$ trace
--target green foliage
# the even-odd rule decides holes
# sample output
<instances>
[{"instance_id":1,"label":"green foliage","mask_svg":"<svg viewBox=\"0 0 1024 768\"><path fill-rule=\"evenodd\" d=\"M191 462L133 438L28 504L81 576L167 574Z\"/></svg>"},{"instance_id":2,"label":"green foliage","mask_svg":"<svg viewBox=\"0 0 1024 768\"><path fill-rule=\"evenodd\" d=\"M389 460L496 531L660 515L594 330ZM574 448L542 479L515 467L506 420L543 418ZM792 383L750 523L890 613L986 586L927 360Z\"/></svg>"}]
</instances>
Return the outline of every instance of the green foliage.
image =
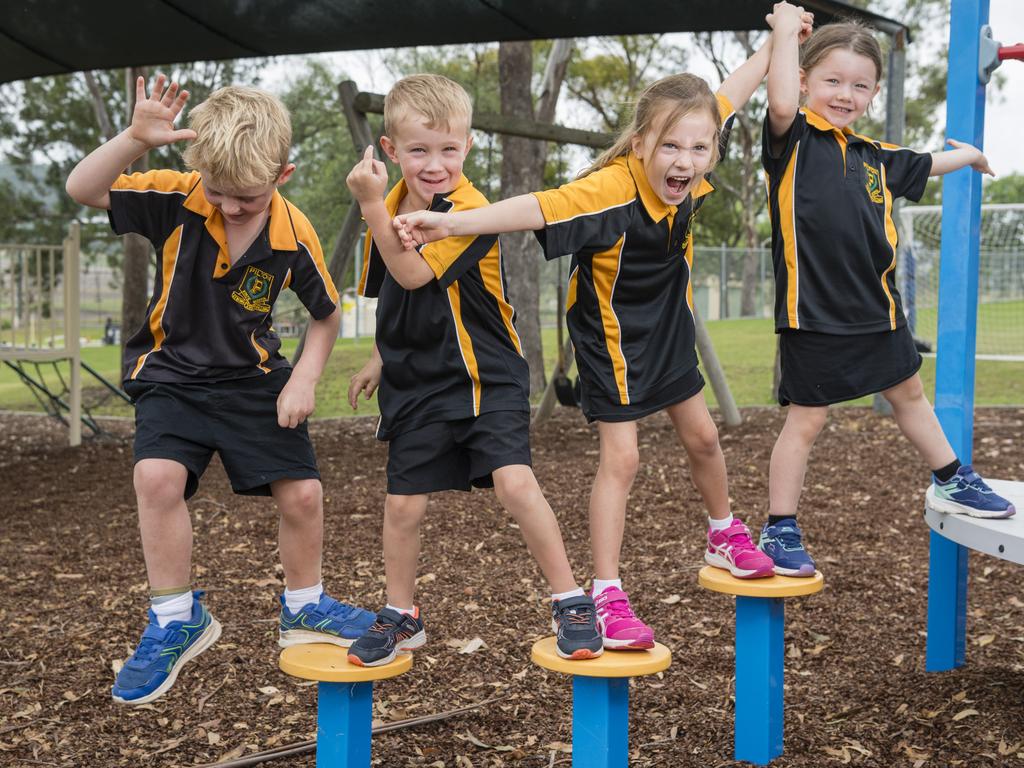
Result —
<instances>
[{"instance_id":1,"label":"green foliage","mask_svg":"<svg viewBox=\"0 0 1024 768\"><path fill-rule=\"evenodd\" d=\"M983 203L1024 203L1024 174L1016 173L992 179L985 177L982 191Z\"/></svg>"}]
</instances>

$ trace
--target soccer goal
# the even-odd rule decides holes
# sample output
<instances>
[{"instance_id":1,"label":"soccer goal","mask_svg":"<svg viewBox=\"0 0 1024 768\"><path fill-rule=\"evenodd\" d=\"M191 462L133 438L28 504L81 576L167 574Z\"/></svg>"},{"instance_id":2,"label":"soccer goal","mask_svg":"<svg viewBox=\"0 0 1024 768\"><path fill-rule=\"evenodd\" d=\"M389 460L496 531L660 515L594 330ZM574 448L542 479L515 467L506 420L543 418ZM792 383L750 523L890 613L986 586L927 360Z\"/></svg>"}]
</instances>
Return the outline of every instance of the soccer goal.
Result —
<instances>
[{"instance_id":1,"label":"soccer goal","mask_svg":"<svg viewBox=\"0 0 1024 768\"><path fill-rule=\"evenodd\" d=\"M68 425L70 445L81 444L82 408L79 302L80 226L74 221L62 245L0 244L0 361L26 384L46 411ZM43 366L49 364L60 383L56 386L43 375ZM66 377L58 363L68 361Z\"/></svg>"},{"instance_id":2,"label":"soccer goal","mask_svg":"<svg viewBox=\"0 0 1024 768\"><path fill-rule=\"evenodd\" d=\"M1024 357L1024 203L983 205L981 211L979 295L976 359L1023 361ZM901 210L900 256L896 276L910 327L916 338L934 345L937 337L937 317L940 243L942 216L941 206L903 206Z\"/></svg>"}]
</instances>

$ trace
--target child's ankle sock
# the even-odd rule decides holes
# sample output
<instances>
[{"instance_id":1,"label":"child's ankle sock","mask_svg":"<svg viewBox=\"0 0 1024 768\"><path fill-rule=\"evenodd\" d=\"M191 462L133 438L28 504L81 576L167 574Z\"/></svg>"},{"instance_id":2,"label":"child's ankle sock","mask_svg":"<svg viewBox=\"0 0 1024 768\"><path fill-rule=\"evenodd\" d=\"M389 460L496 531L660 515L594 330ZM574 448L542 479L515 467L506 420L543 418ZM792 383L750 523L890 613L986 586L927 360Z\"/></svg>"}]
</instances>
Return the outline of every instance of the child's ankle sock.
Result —
<instances>
[{"instance_id":1,"label":"child's ankle sock","mask_svg":"<svg viewBox=\"0 0 1024 768\"><path fill-rule=\"evenodd\" d=\"M385 608L401 614L407 614L413 616L414 618L418 618L418 609L414 606L410 608L403 608L387 603Z\"/></svg>"},{"instance_id":2,"label":"child's ankle sock","mask_svg":"<svg viewBox=\"0 0 1024 768\"><path fill-rule=\"evenodd\" d=\"M795 514L791 515L769 515L768 520L768 525L773 526L781 521L785 520L789 520L796 521L796 515Z\"/></svg>"},{"instance_id":3,"label":"child's ankle sock","mask_svg":"<svg viewBox=\"0 0 1024 768\"><path fill-rule=\"evenodd\" d=\"M172 621L188 621L192 617L193 596L190 587L184 587L182 591L176 591L169 594L159 594L151 597L151 607L161 628L165 627Z\"/></svg>"},{"instance_id":4,"label":"child's ankle sock","mask_svg":"<svg viewBox=\"0 0 1024 768\"><path fill-rule=\"evenodd\" d=\"M953 477L961 466L961 462L957 459L954 459L951 463L939 469L933 470L933 474L940 483L946 483Z\"/></svg>"},{"instance_id":5,"label":"child's ankle sock","mask_svg":"<svg viewBox=\"0 0 1024 768\"><path fill-rule=\"evenodd\" d=\"M603 592L606 588L612 587L621 590L622 586L621 579L602 579L594 578L593 583L592 594L595 598Z\"/></svg>"},{"instance_id":6,"label":"child's ankle sock","mask_svg":"<svg viewBox=\"0 0 1024 768\"><path fill-rule=\"evenodd\" d=\"M284 594L285 605L290 613L294 615L300 612L304 606L311 603L315 604L319 602L320 597L323 592L323 586L321 582L313 586L305 588L294 590L285 589Z\"/></svg>"},{"instance_id":7,"label":"child's ankle sock","mask_svg":"<svg viewBox=\"0 0 1024 768\"><path fill-rule=\"evenodd\" d=\"M574 597L583 596L585 593L583 589L579 587L567 592L559 593L552 593L551 597L553 601L558 601Z\"/></svg>"},{"instance_id":8,"label":"child's ankle sock","mask_svg":"<svg viewBox=\"0 0 1024 768\"><path fill-rule=\"evenodd\" d=\"M708 520L710 530L715 531L725 530L727 528L734 522L734 518L731 513L727 518L717 519L709 517Z\"/></svg>"}]
</instances>

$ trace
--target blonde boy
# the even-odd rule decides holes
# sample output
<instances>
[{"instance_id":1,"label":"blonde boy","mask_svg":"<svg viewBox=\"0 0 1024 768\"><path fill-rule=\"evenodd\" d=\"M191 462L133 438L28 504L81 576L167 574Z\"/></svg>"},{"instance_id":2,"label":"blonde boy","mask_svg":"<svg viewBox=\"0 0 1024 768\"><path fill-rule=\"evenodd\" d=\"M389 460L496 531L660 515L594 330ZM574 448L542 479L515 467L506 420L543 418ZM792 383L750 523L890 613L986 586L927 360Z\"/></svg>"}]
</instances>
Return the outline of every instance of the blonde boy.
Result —
<instances>
[{"instance_id":1,"label":"blonde boy","mask_svg":"<svg viewBox=\"0 0 1024 768\"><path fill-rule=\"evenodd\" d=\"M386 156L401 168L402 178L385 198L388 173L369 148L346 180L368 225L361 292L378 298L375 352L365 367L352 378L348 396L353 407L360 391L369 397L379 384L380 421L377 437L389 441L383 539L388 603L371 629L350 648L349 661L366 666L388 663L398 651L420 647L426 634L413 597L419 546L419 529L431 492L493 486L500 502L519 524L528 547L551 585L558 652L566 658L591 658L603 650L591 599L577 586L566 557L558 525L532 473L529 440L529 372L514 325L514 311L507 301L500 246L496 237L447 238L417 250L404 250L390 222L394 215L422 209L445 211L483 207L487 202L461 172L472 143L470 99L461 86L439 75L415 75L399 81L385 98L385 133L380 142Z\"/></svg>"},{"instance_id":2,"label":"blonde boy","mask_svg":"<svg viewBox=\"0 0 1024 768\"><path fill-rule=\"evenodd\" d=\"M190 113L191 130L173 128L189 94L159 75L147 99L143 78L137 81L137 102L130 127L80 161L67 180L67 192L79 203L106 210L115 233L138 232L152 241L158 256L155 285L146 320L125 346L123 382L135 405L134 477L143 550L152 597L148 624L135 651L118 674L111 693L116 702L141 705L159 697L172 686L182 665L213 644L222 629L190 587L192 532L186 500L193 495L214 452L218 452L236 494L273 496L280 511L279 549L287 584L281 600L280 645L328 641L346 647L372 623L373 615L338 602L323 593L320 573L323 511L320 480L305 421L314 408L314 390L338 331L337 293L324 264L318 238L305 216L276 191L296 169L288 160L291 131L288 112L274 96L252 88L229 87L218 90ZM293 370L280 351L280 341L272 329L271 307L284 287L294 290L312 316L304 354ZM120 171L149 149L181 140L191 141L184 156L191 173L161 170L127 176Z\"/></svg>"}]
</instances>

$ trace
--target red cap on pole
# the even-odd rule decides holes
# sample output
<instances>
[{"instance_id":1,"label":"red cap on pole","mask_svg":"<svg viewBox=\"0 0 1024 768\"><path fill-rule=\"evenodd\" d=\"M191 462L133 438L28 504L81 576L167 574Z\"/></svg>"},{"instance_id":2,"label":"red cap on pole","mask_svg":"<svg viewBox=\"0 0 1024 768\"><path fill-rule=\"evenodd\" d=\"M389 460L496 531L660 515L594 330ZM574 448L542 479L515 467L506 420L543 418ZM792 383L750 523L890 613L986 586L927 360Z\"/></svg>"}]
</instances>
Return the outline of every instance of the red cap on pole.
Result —
<instances>
[{"instance_id":1,"label":"red cap on pole","mask_svg":"<svg viewBox=\"0 0 1024 768\"><path fill-rule=\"evenodd\" d=\"M1000 61L1011 59L1024 60L1024 43L1020 43L1013 45L1003 46L998 49L998 57Z\"/></svg>"}]
</instances>

